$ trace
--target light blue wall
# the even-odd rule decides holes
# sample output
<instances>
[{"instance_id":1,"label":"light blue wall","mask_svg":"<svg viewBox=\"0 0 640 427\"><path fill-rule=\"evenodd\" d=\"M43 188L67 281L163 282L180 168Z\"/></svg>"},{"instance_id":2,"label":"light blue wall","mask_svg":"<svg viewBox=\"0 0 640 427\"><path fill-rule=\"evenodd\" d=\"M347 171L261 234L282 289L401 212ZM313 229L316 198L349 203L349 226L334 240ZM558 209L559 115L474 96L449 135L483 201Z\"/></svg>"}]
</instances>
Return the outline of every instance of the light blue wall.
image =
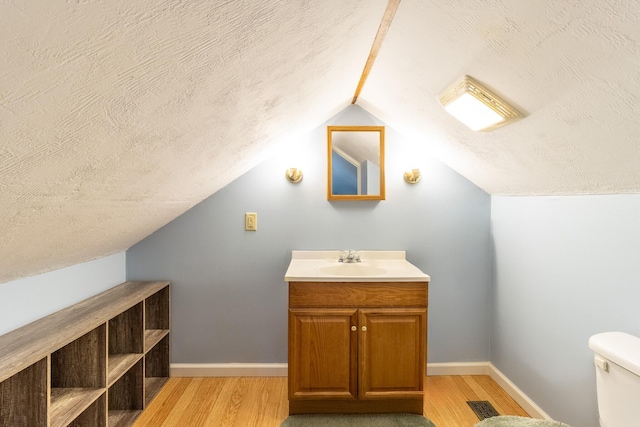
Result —
<instances>
[{"instance_id":1,"label":"light blue wall","mask_svg":"<svg viewBox=\"0 0 640 427\"><path fill-rule=\"evenodd\" d=\"M38 275L24 278L0 284L0 335L8 332L68 306L97 294L125 281L125 252Z\"/></svg>"},{"instance_id":2,"label":"light blue wall","mask_svg":"<svg viewBox=\"0 0 640 427\"><path fill-rule=\"evenodd\" d=\"M598 427L592 353L586 344L590 335L604 331L619 330L640 336L636 305L640 298L640 223L640 195L552 197L491 197L452 170L421 153L420 141L410 141L387 127L386 165L387 201L375 202L326 201L326 125L382 125L359 107L350 107L331 120L295 142L283 154L266 161L141 242L122 253L37 276L0 284L0 335L121 283L125 278L133 280L172 280L172 362L286 362L287 289L283 277L293 249L386 249L407 250L409 260L431 275L428 342L430 362L490 361L550 415L573 426ZM411 186L402 181L403 170L418 166L424 174L421 183ZM304 170L302 183L293 186L284 179L284 169L295 166ZM244 212L258 212L258 232L244 232Z\"/></svg>"},{"instance_id":3,"label":"light blue wall","mask_svg":"<svg viewBox=\"0 0 640 427\"><path fill-rule=\"evenodd\" d=\"M640 195L553 197L492 197L492 229L495 245L495 278L493 331L491 357L492 362L552 417L578 427L598 427L593 355L588 346L588 338L595 333L618 330L640 336L638 305L640 298Z\"/></svg>"},{"instance_id":4,"label":"light blue wall","mask_svg":"<svg viewBox=\"0 0 640 427\"><path fill-rule=\"evenodd\" d=\"M167 279L172 281L172 363L287 362L287 286L283 278L293 249L331 249L406 250L409 260L431 276L428 339L429 362L486 361L489 357L491 282L490 196L444 165L418 154L420 149L387 127L386 144L387 200L378 202L326 201L326 125L376 125L381 124L359 107L349 107L329 122L294 143L283 157L278 156L263 163L127 251L127 274L129 279ZM423 170L423 180L413 187L403 181L403 171L417 165ZM286 167L300 167L305 174L301 183L295 185L286 181L284 174ZM244 232L244 212L258 212L258 232Z\"/></svg>"}]
</instances>

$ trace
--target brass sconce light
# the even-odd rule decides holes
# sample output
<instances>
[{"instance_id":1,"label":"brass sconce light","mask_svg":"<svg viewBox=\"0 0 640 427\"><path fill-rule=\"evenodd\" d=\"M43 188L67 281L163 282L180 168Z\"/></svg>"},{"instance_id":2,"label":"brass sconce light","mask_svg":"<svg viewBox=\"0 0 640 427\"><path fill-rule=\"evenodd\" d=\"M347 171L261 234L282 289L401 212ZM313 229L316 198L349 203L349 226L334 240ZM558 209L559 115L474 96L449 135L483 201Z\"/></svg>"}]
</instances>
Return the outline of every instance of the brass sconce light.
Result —
<instances>
[{"instance_id":1,"label":"brass sconce light","mask_svg":"<svg viewBox=\"0 0 640 427\"><path fill-rule=\"evenodd\" d=\"M420 181L421 177L421 174L419 169L412 169L404 172L404 179L407 183L411 184L415 184Z\"/></svg>"},{"instance_id":2,"label":"brass sconce light","mask_svg":"<svg viewBox=\"0 0 640 427\"><path fill-rule=\"evenodd\" d=\"M287 180L292 183L298 183L302 180L303 174L301 170L302 169L294 168L288 168L286 171L285 175Z\"/></svg>"}]
</instances>

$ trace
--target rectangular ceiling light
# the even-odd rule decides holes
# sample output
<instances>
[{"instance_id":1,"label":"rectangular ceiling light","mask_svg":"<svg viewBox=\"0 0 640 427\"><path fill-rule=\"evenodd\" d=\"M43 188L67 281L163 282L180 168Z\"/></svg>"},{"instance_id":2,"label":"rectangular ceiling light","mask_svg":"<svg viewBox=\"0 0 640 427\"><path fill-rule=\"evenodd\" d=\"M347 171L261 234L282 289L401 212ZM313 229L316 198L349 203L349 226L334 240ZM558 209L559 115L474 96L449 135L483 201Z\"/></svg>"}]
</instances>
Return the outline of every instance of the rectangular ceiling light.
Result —
<instances>
[{"instance_id":1,"label":"rectangular ceiling light","mask_svg":"<svg viewBox=\"0 0 640 427\"><path fill-rule=\"evenodd\" d=\"M439 101L446 111L471 129L476 131L487 132L496 129L523 117L523 115L499 97L470 77L465 75L441 94Z\"/></svg>"}]
</instances>

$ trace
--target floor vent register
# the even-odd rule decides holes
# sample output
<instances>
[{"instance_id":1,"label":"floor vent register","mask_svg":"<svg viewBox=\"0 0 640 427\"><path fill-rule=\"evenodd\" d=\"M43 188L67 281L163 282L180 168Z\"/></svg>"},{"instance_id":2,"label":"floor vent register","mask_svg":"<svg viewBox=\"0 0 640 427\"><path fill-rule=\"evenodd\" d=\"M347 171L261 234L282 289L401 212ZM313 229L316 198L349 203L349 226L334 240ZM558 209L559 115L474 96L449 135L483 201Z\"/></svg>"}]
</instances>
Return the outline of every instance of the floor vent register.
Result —
<instances>
[{"instance_id":1,"label":"floor vent register","mask_svg":"<svg viewBox=\"0 0 640 427\"><path fill-rule=\"evenodd\" d=\"M467 401L467 403L478 417L481 420L500 415L491 404L489 401Z\"/></svg>"}]
</instances>

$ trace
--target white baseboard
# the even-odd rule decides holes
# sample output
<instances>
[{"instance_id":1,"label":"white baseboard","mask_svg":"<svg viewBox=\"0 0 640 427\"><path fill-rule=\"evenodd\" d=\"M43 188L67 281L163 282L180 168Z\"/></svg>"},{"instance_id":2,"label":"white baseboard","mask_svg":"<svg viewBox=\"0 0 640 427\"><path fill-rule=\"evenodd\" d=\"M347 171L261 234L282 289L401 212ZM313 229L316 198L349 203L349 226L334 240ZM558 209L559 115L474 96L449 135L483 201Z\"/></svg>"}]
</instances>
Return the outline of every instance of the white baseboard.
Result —
<instances>
[{"instance_id":1,"label":"white baseboard","mask_svg":"<svg viewBox=\"0 0 640 427\"><path fill-rule=\"evenodd\" d=\"M219 377L242 376L287 376L287 363L274 363L270 364L264 363L175 363L170 366L170 374L174 377ZM427 375L490 375L490 364L487 362L471 362L469 363L427 363Z\"/></svg>"},{"instance_id":2,"label":"white baseboard","mask_svg":"<svg viewBox=\"0 0 640 427\"><path fill-rule=\"evenodd\" d=\"M489 361L490 369L490 376L531 416L534 418L538 418L548 420L552 420L552 418L545 412L531 399L492 364Z\"/></svg>"},{"instance_id":3,"label":"white baseboard","mask_svg":"<svg viewBox=\"0 0 640 427\"><path fill-rule=\"evenodd\" d=\"M200 364L194 363L172 363L170 366L170 377L237 377L235 376L256 377L287 376L287 363L204 363Z\"/></svg>"},{"instance_id":4,"label":"white baseboard","mask_svg":"<svg viewBox=\"0 0 640 427\"><path fill-rule=\"evenodd\" d=\"M457 362L453 363L427 363L427 375L431 376L448 375L488 375L496 381L531 417L550 420L552 419L523 392L490 362ZM287 363L206 363L202 364L192 363L175 363L170 365L170 377L287 377Z\"/></svg>"},{"instance_id":5,"label":"white baseboard","mask_svg":"<svg viewBox=\"0 0 640 427\"><path fill-rule=\"evenodd\" d=\"M430 376L455 375L490 375L490 366L489 362L454 362L450 363L427 363L427 375Z\"/></svg>"}]
</instances>

